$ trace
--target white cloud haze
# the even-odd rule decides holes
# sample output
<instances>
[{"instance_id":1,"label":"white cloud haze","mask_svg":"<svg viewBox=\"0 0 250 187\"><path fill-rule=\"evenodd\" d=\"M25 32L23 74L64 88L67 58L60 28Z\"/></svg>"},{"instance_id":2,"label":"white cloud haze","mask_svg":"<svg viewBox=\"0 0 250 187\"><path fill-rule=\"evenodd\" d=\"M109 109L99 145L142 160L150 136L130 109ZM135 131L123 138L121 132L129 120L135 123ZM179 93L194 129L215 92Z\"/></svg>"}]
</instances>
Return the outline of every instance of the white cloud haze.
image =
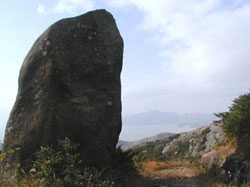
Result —
<instances>
[{"instance_id":1,"label":"white cloud haze","mask_svg":"<svg viewBox=\"0 0 250 187\"><path fill-rule=\"evenodd\" d=\"M39 3L37 10L38 13L40 14L53 13L61 13L59 14L65 13L74 14L80 11L81 12L85 12L94 9L94 5L95 1L93 0L57 0L57 2L53 4L52 3L52 8L46 8L43 4ZM48 11L48 12L46 11L47 9Z\"/></svg>"},{"instance_id":2,"label":"white cloud haze","mask_svg":"<svg viewBox=\"0 0 250 187\"><path fill-rule=\"evenodd\" d=\"M45 8L44 5L39 3L37 10L38 13L41 14L46 14Z\"/></svg>"},{"instance_id":3,"label":"white cloud haze","mask_svg":"<svg viewBox=\"0 0 250 187\"><path fill-rule=\"evenodd\" d=\"M57 4L55 5L54 10L56 12L63 13L67 12L68 13L73 13L78 10L85 11L86 11L90 10L94 8L94 0L58 0Z\"/></svg>"},{"instance_id":4,"label":"white cloud haze","mask_svg":"<svg viewBox=\"0 0 250 187\"><path fill-rule=\"evenodd\" d=\"M166 60L162 63L163 74L161 76L163 80L143 88L139 87L131 90L131 92L124 95L124 99L127 97L137 103L135 93L143 89L140 94L140 99L144 98L146 102L145 107L148 105L171 111L171 108L176 108L176 104L187 111L189 107L191 111L195 111L194 107L196 106L198 110L202 108L206 111L212 111L215 106L225 98L231 100L235 97L248 91L250 87L250 55L249 51L250 45L250 2L246 1L202 0L189 0L185 1L177 0L173 1L169 0L131 0L127 1L123 0L117 1L113 0L109 0L110 4L114 3L115 7L120 6L136 6L144 15L144 19L139 28L151 31L155 33L152 37L152 41L157 42L161 47L161 51L157 54ZM207 99L207 95L210 95L210 99L214 104L205 102L207 107L202 107L202 98ZM146 98L145 92L150 92L151 89L156 91ZM159 88L161 93L165 91L165 95L159 96ZM225 102L223 106L216 110L224 110ZM183 100L182 104L178 101ZM153 100L152 103L148 100Z\"/></svg>"},{"instance_id":5,"label":"white cloud haze","mask_svg":"<svg viewBox=\"0 0 250 187\"><path fill-rule=\"evenodd\" d=\"M0 14L7 19L2 19L0 34L0 83L2 92L0 92L0 128L5 125L10 111L14 103L17 87L18 72L22 61L35 40L48 26L60 19L81 14L97 8L104 8L113 14L125 43L124 60L122 75L122 94L123 116L151 110L170 111L181 113L192 112L203 112L212 113L225 111L233 99L249 91L250 85L250 0L244 0L123 0L44 0L39 3L35 1L7 1L0 6Z\"/></svg>"}]
</instances>

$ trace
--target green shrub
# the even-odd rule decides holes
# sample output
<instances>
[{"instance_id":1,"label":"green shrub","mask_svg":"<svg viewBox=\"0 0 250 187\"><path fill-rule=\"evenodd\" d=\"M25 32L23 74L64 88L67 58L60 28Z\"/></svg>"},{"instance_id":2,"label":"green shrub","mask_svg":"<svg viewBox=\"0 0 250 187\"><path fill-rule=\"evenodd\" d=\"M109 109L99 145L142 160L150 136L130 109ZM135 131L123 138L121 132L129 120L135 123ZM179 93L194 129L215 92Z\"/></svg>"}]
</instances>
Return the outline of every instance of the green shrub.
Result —
<instances>
[{"instance_id":1,"label":"green shrub","mask_svg":"<svg viewBox=\"0 0 250 187\"><path fill-rule=\"evenodd\" d=\"M245 183L241 184L241 186L239 187L250 187L250 182Z\"/></svg>"},{"instance_id":2,"label":"green shrub","mask_svg":"<svg viewBox=\"0 0 250 187\"><path fill-rule=\"evenodd\" d=\"M47 187L75 187L79 186L88 187L110 187L113 185L111 181L103 177L103 170L99 172L96 168L83 167L80 158L80 154L75 151L79 145L73 143L67 138L64 139L59 141L56 149L51 146L46 147L42 147L39 151L35 153L35 159L33 162L33 176L42 186Z\"/></svg>"},{"instance_id":3,"label":"green shrub","mask_svg":"<svg viewBox=\"0 0 250 187\"><path fill-rule=\"evenodd\" d=\"M0 186L14 186L16 185L22 187L22 186L47 187L74 187L78 186L87 187L106 187L119 186L125 183L133 178L137 176L137 172L134 163L132 159L135 154L130 151L122 151L119 147L116 151L112 156L112 162L106 165L105 169L99 170L95 168L88 167L80 160L81 156L77 151L78 145L73 143L67 138L63 139L65 140L60 140L55 147L51 146L45 147L41 147L39 151L34 154L34 158L31 169L30 168L30 173L24 172L20 164L17 165L16 169L17 173L16 177L16 181L12 179L8 180L0 180ZM6 155L10 154L14 151L10 150L8 153L0 154L0 158L4 161L7 159Z\"/></svg>"},{"instance_id":4,"label":"green shrub","mask_svg":"<svg viewBox=\"0 0 250 187\"><path fill-rule=\"evenodd\" d=\"M140 152L134 156L133 159L134 162L137 163L146 161L147 159L143 153L141 152Z\"/></svg>"},{"instance_id":5,"label":"green shrub","mask_svg":"<svg viewBox=\"0 0 250 187\"><path fill-rule=\"evenodd\" d=\"M96 170L98 169L92 168L85 168L84 174L83 179L84 177L84 186L87 187L109 187L113 186L113 183L109 180L108 179L104 180L102 178L102 174L104 170L100 171Z\"/></svg>"},{"instance_id":6,"label":"green shrub","mask_svg":"<svg viewBox=\"0 0 250 187\"><path fill-rule=\"evenodd\" d=\"M233 138L235 137L237 139L238 147L238 151L242 153L245 158L249 158L250 156L250 93L243 95L233 101L233 105L229 108L229 112L227 112L216 114L217 117L220 117L224 125L223 127L225 132L228 137Z\"/></svg>"},{"instance_id":7,"label":"green shrub","mask_svg":"<svg viewBox=\"0 0 250 187\"><path fill-rule=\"evenodd\" d=\"M44 186L81 186L84 178L81 173L80 166L81 161L78 161L80 154L74 153L78 145L73 143L67 138L58 142L58 147L56 151L52 146L45 147L41 147L40 151L35 153L35 160L33 163L33 167L35 170L34 178L39 179Z\"/></svg>"},{"instance_id":8,"label":"green shrub","mask_svg":"<svg viewBox=\"0 0 250 187\"><path fill-rule=\"evenodd\" d=\"M10 161L9 159L11 154L14 154L15 152L20 150L20 148L13 148L15 149L11 149L5 152L1 153L0 154L0 161L1 171L4 176L5 176L6 173L8 168L8 165Z\"/></svg>"}]
</instances>

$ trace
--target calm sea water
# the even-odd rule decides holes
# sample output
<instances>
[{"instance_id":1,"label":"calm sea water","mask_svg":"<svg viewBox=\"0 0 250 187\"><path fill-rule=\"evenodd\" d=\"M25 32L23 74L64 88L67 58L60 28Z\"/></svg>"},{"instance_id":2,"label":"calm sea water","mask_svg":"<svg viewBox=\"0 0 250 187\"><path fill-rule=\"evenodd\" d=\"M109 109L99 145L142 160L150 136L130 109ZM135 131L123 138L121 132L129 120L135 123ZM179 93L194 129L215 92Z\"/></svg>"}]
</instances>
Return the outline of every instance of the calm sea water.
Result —
<instances>
[{"instance_id":1,"label":"calm sea water","mask_svg":"<svg viewBox=\"0 0 250 187\"><path fill-rule=\"evenodd\" d=\"M195 129L187 126L183 127L179 127L178 124L165 124L160 125L156 124L158 125L125 125L122 127L122 131L120 135L120 140L132 141L151 136L153 136L160 133L166 132L173 133L178 133L185 132Z\"/></svg>"}]
</instances>

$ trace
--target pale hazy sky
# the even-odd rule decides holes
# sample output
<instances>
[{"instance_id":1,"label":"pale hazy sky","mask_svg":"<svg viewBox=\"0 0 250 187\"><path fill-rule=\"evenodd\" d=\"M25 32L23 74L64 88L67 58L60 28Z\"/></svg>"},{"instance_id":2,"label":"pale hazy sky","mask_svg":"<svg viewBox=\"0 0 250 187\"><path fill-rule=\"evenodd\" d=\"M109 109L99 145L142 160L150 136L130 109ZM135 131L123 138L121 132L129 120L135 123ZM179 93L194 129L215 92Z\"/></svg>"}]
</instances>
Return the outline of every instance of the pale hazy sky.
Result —
<instances>
[{"instance_id":1,"label":"pale hazy sky","mask_svg":"<svg viewBox=\"0 0 250 187\"><path fill-rule=\"evenodd\" d=\"M226 111L234 98L249 91L250 85L250 0L244 0L122 0L31 0L10 0L0 2L0 93L0 139L2 139L3 133L8 116L14 103L17 90L17 82L19 70L26 55L34 42L48 26L60 19L79 15L91 10L104 8L113 14L125 43L123 72L122 73L122 88L123 116L150 110L171 111L180 113L197 112L205 112L210 113Z\"/></svg>"}]
</instances>

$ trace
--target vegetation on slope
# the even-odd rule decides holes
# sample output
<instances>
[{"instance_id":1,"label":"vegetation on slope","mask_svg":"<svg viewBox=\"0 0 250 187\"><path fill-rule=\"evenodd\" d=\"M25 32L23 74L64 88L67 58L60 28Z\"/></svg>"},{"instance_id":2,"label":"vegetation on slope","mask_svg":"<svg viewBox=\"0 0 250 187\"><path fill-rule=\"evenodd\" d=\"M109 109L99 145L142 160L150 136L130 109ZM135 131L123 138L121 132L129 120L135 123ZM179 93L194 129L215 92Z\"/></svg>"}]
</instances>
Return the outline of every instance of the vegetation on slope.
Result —
<instances>
[{"instance_id":1,"label":"vegetation on slope","mask_svg":"<svg viewBox=\"0 0 250 187\"><path fill-rule=\"evenodd\" d=\"M249 159L250 157L250 93L242 95L240 97L234 100L232 105L233 106L229 107L229 112L220 113L215 115L221 118L221 119L224 124L224 130L227 136L231 138L236 138L237 144L237 153L244 159Z\"/></svg>"},{"instance_id":2,"label":"vegetation on slope","mask_svg":"<svg viewBox=\"0 0 250 187\"><path fill-rule=\"evenodd\" d=\"M129 155L129 152L122 152L119 148L117 151L112 157L112 162L103 169L99 170L95 168L87 166L81 158L81 155L76 151L78 146L67 138L60 140L56 148L51 146L46 147L42 147L39 151L35 153L35 157L33 164L28 172L25 172L19 164L17 165L15 177L11 179L4 175L0 180L0 186L5 186L12 187L16 186L20 187L24 186L39 187L65 187L69 186L72 187L119 187L126 183L128 179L133 179L136 173L132 159L132 155ZM7 158L6 153L0 153L1 163L4 163ZM17 150L9 150L8 154L14 153ZM3 170L6 168L0 168Z\"/></svg>"},{"instance_id":3,"label":"vegetation on slope","mask_svg":"<svg viewBox=\"0 0 250 187\"><path fill-rule=\"evenodd\" d=\"M234 100L233 104L228 112L216 114L221 120L207 127L202 128L195 131L173 136L164 140L143 144L133 149L136 154L134 158L136 165L141 174L145 176L164 180L166 184L183 186L187 185L196 186L250 186L245 180L241 181L237 178L232 177L233 173L225 173L222 163L231 155L235 153L239 159L239 163L241 163L245 160L249 160L250 156L250 94L245 94ZM226 136L223 137L224 131ZM202 183L202 181L206 181L206 183ZM239 169L242 167L238 165Z\"/></svg>"}]
</instances>

